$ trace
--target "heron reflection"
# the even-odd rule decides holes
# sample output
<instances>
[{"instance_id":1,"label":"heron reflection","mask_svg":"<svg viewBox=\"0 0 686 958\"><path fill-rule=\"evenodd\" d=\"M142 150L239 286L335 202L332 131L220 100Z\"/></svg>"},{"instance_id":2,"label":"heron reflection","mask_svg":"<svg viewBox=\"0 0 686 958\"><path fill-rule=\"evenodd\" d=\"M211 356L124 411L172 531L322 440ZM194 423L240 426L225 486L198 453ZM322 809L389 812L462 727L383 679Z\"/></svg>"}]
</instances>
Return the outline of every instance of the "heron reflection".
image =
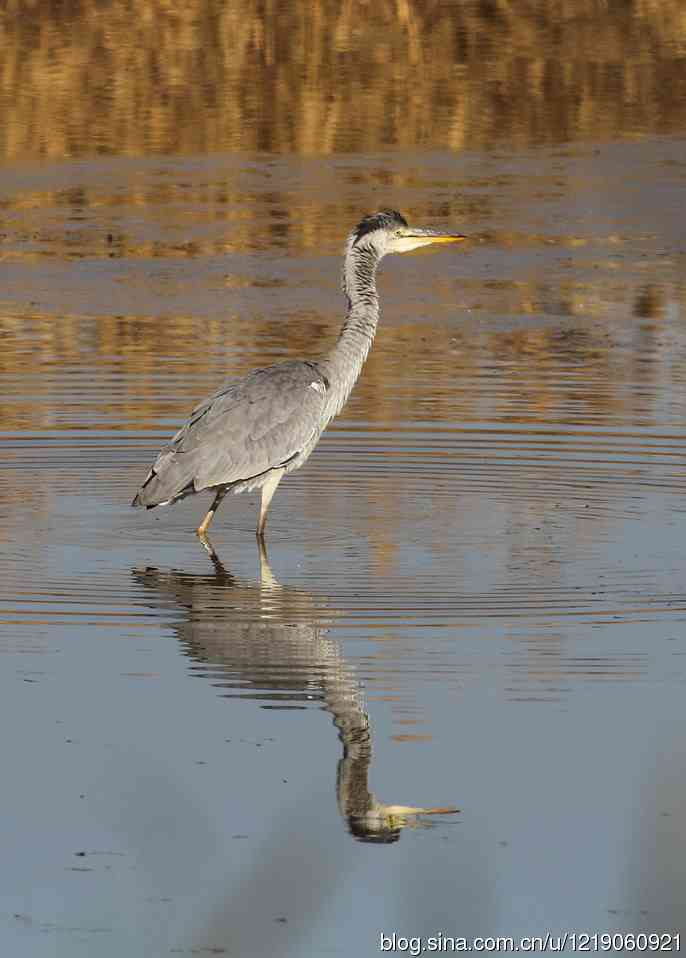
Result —
<instances>
[{"instance_id":1,"label":"heron reflection","mask_svg":"<svg viewBox=\"0 0 686 958\"><path fill-rule=\"evenodd\" d=\"M203 666L203 673L220 687L239 689L271 708L298 708L317 698L332 717L344 750L337 764L336 789L339 810L350 832L358 841L388 843L398 840L402 828L411 823L429 824L419 816L457 813L456 807L425 808L380 802L370 791L368 784L372 753L371 729L355 670L343 657L339 643L330 635L329 627L338 615L323 600L299 589L281 585L271 571L264 545L259 548L260 576L256 583L235 576L227 571L214 551L209 552L215 570L209 575L151 568L133 571L134 579L172 608L184 609L184 617L174 626L186 655Z\"/></svg>"}]
</instances>

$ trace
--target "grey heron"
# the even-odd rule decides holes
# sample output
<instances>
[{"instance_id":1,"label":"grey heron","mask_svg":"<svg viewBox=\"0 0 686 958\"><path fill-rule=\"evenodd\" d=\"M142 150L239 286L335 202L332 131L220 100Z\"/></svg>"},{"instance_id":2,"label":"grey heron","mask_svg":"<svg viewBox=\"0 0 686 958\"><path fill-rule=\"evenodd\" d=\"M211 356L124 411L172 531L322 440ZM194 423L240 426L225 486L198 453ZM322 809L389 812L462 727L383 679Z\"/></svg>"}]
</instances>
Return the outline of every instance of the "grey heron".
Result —
<instances>
[{"instance_id":1,"label":"grey heron","mask_svg":"<svg viewBox=\"0 0 686 958\"><path fill-rule=\"evenodd\" d=\"M319 360L288 361L255 370L242 379L231 381L193 410L189 419L161 450L131 505L151 508L172 503L202 490L213 490L214 500L196 532L203 542L210 523L226 493L261 489L261 503L256 532L259 541L263 536L269 504L283 476L301 467L312 453L329 421L340 412L359 376L375 336L380 311L375 279L378 264L386 254L407 252L429 244L457 242L466 238L461 234L409 226L400 212L385 210L365 217L350 233L345 246L342 285L347 302L347 314L335 346Z\"/></svg>"}]
</instances>

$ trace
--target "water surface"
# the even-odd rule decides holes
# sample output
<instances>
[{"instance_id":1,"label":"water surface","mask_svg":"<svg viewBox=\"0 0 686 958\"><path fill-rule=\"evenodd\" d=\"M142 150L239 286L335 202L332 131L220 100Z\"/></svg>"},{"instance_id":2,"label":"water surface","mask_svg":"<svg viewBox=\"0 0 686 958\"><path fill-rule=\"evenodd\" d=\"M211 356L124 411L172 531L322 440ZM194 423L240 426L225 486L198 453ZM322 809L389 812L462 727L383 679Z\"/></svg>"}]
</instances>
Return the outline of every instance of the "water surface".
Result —
<instances>
[{"instance_id":1,"label":"water surface","mask_svg":"<svg viewBox=\"0 0 686 958\"><path fill-rule=\"evenodd\" d=\"M338 94L320 84L333 62L315 43L284 47L244 9L244 46L225 58L213 7L156 21L162 74L153 70L151 39L139 73L121 71L119 85L85 83L77 68L104 46L122 64L135 48L113 29L117 3L97 19L86 3L80 12L4 20L15 56L0 97L6 115L0 172L0 373L2 380L0 535L0 634L6 839L0 878L0 942L12 956L206 954L375 955L380 934L506 935L684 929L686 752L684 748L686 363L683 208L686 144L677 91L683 43L673 5L590 9L574 23L556 13L487 16L486 5L376 5L384 43L355 41L354 22L321 6L322 21L294 20L341 54ZM255 497L227 498L213 526L214 564L192 534L207 504L199 497L147 514L128 506L156 451L197 402L230 377L281 358L315 357L334 341L343 313L337 278L344 235L362 214L385 205L400 209L413 222L464 231L468 245L384 260L379 277L383 314L375 346L349 404L303 470L284 481L271 507L267 561L255 549ZM199 36L217 36L198 84L181 89ZM362 112L349 96L355 63L368 64L369 89ZM46 69L37 35L61 50L60 85ZM133 119L136 90L154 98L160 85L170 94ZM22 77L32 110L13 108L11 76ZM270 89L309 107L262 109ZM397 110L390 110L383 66L394 62ZM442 808L444 813L408 818L392 806ZM64 109L44 112L47 82ZM541 95L502 99L502 85Z\"/></svg>"}]
</instances>

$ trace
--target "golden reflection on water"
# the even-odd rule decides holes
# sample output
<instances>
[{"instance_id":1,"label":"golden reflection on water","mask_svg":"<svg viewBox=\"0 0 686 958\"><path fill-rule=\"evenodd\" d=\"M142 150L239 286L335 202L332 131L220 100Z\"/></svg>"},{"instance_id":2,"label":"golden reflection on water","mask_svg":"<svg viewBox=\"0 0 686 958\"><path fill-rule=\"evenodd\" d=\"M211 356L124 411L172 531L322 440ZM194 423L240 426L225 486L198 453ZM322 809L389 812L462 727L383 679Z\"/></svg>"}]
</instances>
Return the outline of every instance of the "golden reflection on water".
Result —
<instances>
[{"instance_id":1,"label":"golden reflection on water","mask_svg":"<svg viewBox=\"0 0 686 958\"><path fill-rule=\"evenodd\" d=\"M21 469L49 464L32 493L42 510L67 469L92 477L105 465L122 503L157 446L202 398L228 378L284 357L316 357L334 341L344 309L337 283L343 237L360 215L380 205L395 205L417 223L452 225L472 238L457 256L407 258L382 268L383 318L377 341L343 418L327 433L327 456L315 456L301 481L309 486L335 474L344 486L326 493L327 515L346 508L347 480L370 509L354 518L370 537L376 572L394 567L410 501L420 509L427 485L440 523L426 540L441 555L458 495L468 491L507 503L514 522L518 500L543 521L555 521L560 498L576 509L594 485L593 542L602 539L602 518L631 512L637 489L648 485L677 491L686 354L681 315L685 301L680 205L685 169L679 140L652 135L686 128L683 65L686 26L678 3L444 3L242 4L142 5L132 30L128 6L74 4L8 4L0 18L7 54L0 77L1 320L4 436L15 475L8 496L19 503L29 495ZM582 547L586 528L581 521L572 534Z\"/></svg>"},{"instance_id":2,"label":"golden reflection on water","mask_svg":"<svg viewBox=\"0 0 686 958\"><path fill-rule=\"evenodd\" d=\"M659 312L653 325L644 320L628 331L588 322L573 328L475 328L430 328L418 321L386 327L368 360L345 417L351 422L358 420L388 428L417 420L429 420L436 425L490 421L505 424L599 426L640 422L644 428L661 422L651 398L670 382L686 383L686 360L671 351L672 341L661 328ZM242 374L271 358L316 356L330 344L337 327L315 317L280 321L235 317L200 322L197 317L101 317L96 321L80 316L4 315L0 312L0 329L5 341L0 360L6 392L3 410L3 429L159 429L159 422L184 419L193 403L228 377ZM660 296L654 289L640 292L637 310L646 311L649 297ZM83 376L82 363L88 363L89 373ZM408 355L414 357L408 370Z\"/></svg>"},{"instance_id":3,"label":"golden reflection on water","mask_svg":"<svg viewBox=\"0 0 686 958\"><path fill-rule=\"evenodd\" d=\"M0 74L0 153L7 161L23 157L58 158L100 154L199 153L242 150L324 154L428 145L452 149L484 149L502 141L515 150L536 143L674 132L686 125L686 14L681 0L632 0L621 4L604 0L542 0L529 4L495 0L462 2L427 0L357 0L308 2L191 0L183 5L151 0L134 5L118 0L105 4L89 0L65 4L9 0L0 14L3 65Z\"/></svg>"}]
</instances>

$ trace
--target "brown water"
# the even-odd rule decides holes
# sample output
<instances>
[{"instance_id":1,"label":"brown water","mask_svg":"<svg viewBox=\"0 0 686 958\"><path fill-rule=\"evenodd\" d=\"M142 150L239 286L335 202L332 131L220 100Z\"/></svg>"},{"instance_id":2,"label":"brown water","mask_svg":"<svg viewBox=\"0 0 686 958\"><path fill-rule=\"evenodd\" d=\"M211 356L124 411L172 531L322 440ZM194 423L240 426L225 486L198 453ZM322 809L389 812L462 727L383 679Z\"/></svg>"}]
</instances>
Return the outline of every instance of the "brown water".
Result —
<instances>
[{"instance_id":1,"label":"brown water","mask_svg":"<svg viewBox=\"0 0 686 958\"><path fill-rule=\"evenodd\" d=\"M0 428L0 623L4 848L0 873L0 952L14 956L302 955L378 955L379 935L537 935L552 931L686 931L686 794L685 325L686 27L679 4L327 4L142 5L133 25L126 5L84 3L68 6L11 4L0 17L6 60L0 83L0 372L4 392ZM214 565L191 533L207 505L203 497L145 514L128 506L157 449L198 401L226 379L279 358L315 356L333 342L343 313L337 278L344 235L363 213L388 205L415 223L460 229L471 237L467 246L386 259L379 276L383 315L375 346L349 404L304 469L281 484L270 513L268 562L255 550L255 497L228 498L213 525ZM394 804L461 809L407 819Z\"/></svg>"}]
</instances>

